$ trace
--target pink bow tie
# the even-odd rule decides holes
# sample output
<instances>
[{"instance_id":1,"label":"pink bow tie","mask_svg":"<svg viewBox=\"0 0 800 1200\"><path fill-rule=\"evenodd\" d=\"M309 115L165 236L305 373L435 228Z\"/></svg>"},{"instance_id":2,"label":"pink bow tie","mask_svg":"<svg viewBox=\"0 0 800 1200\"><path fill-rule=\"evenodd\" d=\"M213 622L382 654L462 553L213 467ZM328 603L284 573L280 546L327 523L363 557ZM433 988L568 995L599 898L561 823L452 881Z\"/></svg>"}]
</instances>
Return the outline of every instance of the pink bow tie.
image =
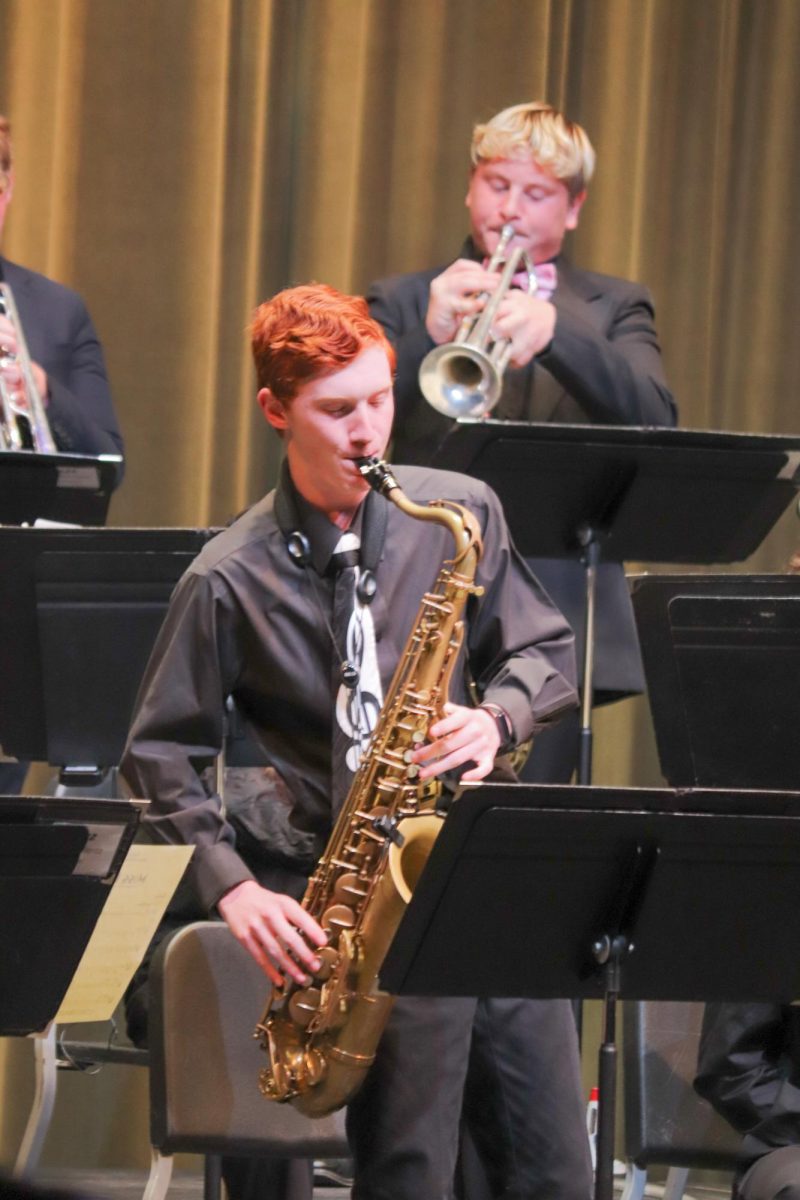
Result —
<instances>
[{"instance_id":1,"label":"pink bow tie","mask_svg":"<svg viewBox=\"0 0 800 1200\"><path fill-rule=\"evenodd\" d=\"M537 285L535 296L540 299L547 301L551 298L557 287L557 268L553 262L543 262L535 266L535 274ZM527 271L516 272L512 279L512 286L527 292L529 281ZM488 265L489 259L485 259L482 264L485 269Z\"/></svg>"},{"instance_id":2,"label":"pink bow tie","mask_svg":"<svg viewBox=\"0 0 800 1200\"><path fill-rule=\"evenodd\" d=\"M537 285L535 296L540 299L546 301L551 298L557 286L557 270L554 264L550 262L544 262L535 266L535 274ZM528 290L528 275L526 271L522 271L515 274L512 280L512 285L526 291Z\"/></svg>"}]
</instances>

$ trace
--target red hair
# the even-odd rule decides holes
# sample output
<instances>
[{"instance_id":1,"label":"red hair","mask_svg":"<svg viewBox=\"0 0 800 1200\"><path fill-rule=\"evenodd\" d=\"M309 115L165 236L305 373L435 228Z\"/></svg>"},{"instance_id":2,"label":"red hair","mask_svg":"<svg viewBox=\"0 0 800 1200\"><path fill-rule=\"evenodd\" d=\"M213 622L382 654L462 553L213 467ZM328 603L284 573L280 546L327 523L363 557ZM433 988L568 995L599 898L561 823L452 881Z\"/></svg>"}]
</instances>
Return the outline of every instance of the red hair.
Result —
<instances>
[{"instance_id":1,"label":"red hair","mask_svg":"<svg viewBox=\"0 0 800 1200\"><path fill-rule=\"evenodd\" d=\"M259 388L269 388L278 399L285 403L293 399L302 385L312 379L346 366L369 345L377 344L385 350L393 373L396 362L395 352L381 326L370 316L366 302L362 297L346 295L327 285L314 283L283 290L257 308L250 327L251 341Z\"/></svg>"}]
</instances>

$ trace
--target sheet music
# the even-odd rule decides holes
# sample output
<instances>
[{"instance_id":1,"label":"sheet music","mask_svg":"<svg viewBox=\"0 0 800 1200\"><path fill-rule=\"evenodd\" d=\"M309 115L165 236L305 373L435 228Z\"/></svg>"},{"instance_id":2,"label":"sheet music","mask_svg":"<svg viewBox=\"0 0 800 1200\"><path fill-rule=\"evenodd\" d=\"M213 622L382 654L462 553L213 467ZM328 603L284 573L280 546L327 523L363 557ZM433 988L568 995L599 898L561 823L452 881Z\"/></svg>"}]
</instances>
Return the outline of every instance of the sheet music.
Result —
<instances>
[{"instance_id":1,"label":"sheet music","mask_svg":"<svg viewBox=\"0 0 800 1200\"><path fill-rule=\"evenodd\" d=\"M59 1023L109 1020L116 1008L146 949L191 857L193 847L134 844L129 850L55 1019Z\"/></svg>"}]
</instances>

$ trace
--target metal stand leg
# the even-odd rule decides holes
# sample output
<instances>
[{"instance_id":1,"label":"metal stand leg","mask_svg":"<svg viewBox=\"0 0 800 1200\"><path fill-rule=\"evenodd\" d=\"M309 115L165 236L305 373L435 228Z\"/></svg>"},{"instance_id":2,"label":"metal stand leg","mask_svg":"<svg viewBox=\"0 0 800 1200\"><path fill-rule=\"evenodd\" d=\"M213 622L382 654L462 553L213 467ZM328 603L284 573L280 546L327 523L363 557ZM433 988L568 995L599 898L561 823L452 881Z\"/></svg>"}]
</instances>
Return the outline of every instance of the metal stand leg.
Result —
<instances>
[{"instance_id":1,"label":"metal stand leg","mask_svg":"<svg viewBox=\"0 0 800 1200\"><path fill-rule=\"evenodd\" d=\"M56 1028L53 1022L45 1034L34 1034L35 1090L34 1100L14 1167L14 1174L19 1177L28 1176L37 1166L52 1117L56 1090Z\"/></svg>"},{"instance_id":2,"label":"metal stand leg","mask_svg":"<svg viewBox=\"0 0 800 1200\"><path fill-rule=\"evenodd\" d=\"M687 1185L689 1173L689 1169L682 1167L671 1167L668 1173L664 1191L664 1195L663 1200L682 1200Z\"/></svg>"},{"instance_id":3,"label":"metal stand leg","mask_svg":"<svg viewBox=\"0 0 800 1200\"><path fill-rule=\"evenodd\" d=\"M600 560L600 544L593 531L587 527L578 532L584 546L584 561L586 569L586 605L583 668L583 684L581 698L581 726L579 734L577 782L582 785L590 785L592 781L592 762L593 748L592 715L596 593L597 571Z\"/></svg>"},{"instance_id":4,"label":"metal stand leg","mask_svg":"<svg viewBox=\"0 0 800 1200\"><path fill-rule=\"evenodd\" d=\"M206 1154L204 1161L204 1190L203 1194L204 1200L220 1200L222 1179L222 1159L220 1155L214 1154Z\"/></svg>"},{"instance_id":5,"label":"metal stand leg","mask_svg":"<svg viewBox=\"0 0 800 1200\"><path fill-rule=\"evenodd\" d=\"M634 1163L628 1163L627 1167L625 1185L622 1193L621 1200L640 1200L644 1197L647 1180L647 1173L646 1169L639 1168Z\"/></svg>"},{"instance_id":6,"label":"metal stand leg","mask_svg":"<svg viewBox=\"0 0 800 1200\"><path fill-rule=\"evenodd\" d=\"M173 1156L163 1156L156 1149L151 1148L151 1168L143 1196L143 1200L164 1200L170 1184L173 1167Z\"/></svg>"}]
</instances>

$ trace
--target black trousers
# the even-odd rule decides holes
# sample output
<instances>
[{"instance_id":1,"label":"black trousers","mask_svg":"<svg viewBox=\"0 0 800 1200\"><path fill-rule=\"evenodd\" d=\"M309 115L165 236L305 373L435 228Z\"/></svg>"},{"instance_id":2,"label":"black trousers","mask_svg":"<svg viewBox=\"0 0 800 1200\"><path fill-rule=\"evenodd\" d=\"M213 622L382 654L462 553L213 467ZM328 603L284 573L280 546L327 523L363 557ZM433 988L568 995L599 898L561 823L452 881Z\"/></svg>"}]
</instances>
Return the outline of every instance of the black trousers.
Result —
<instances>
[{"instance_id":1,"label":"black trousers","mask_svg":"<svg viewBox=\"0 0 800 1200\"><path fill-rule=\"evenodd\" d=\"M482 1000L443 998L401 998L396 1002L373 1068L348 1110L347 1128L355 1163L354 1200L452 1200L458 1145L459 1115L461 1111L485 1170L491 1196L519 1200L589 1200L592 1178L580 1080L576 1031L571 1007L568 1001ZM471 1075L470 1091L464 1094L468 1065Z\"/></svg>"}]
</instances>

